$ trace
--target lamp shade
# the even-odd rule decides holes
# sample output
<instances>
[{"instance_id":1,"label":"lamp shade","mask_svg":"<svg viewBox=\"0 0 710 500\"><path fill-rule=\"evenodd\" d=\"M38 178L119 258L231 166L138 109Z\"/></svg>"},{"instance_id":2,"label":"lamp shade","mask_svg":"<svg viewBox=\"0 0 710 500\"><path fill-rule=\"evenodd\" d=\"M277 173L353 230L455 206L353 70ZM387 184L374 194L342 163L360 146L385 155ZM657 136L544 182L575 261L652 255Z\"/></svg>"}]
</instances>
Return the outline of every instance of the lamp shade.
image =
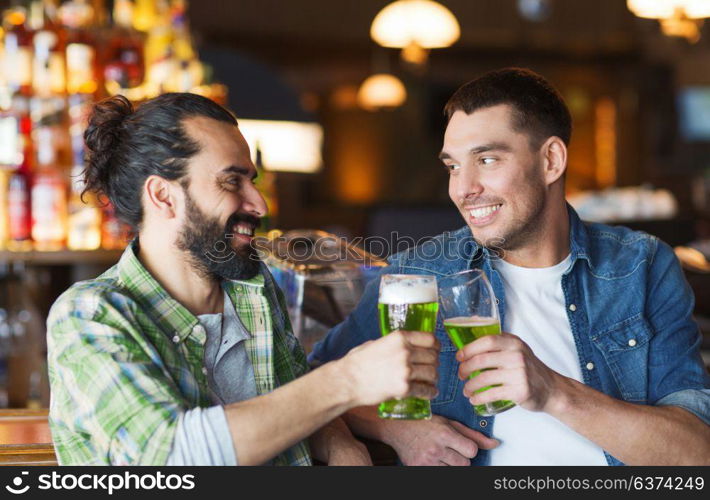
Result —
<instances>
[{"instance_id":1,"label":"lamp shade","mask_svg":"<svg viewBox=\"0 0 710 500\"><path fill-rule=\"evenodd\" d=\"M393 75L389 74L382 73L369 76L361 85L357 96L358 104L363 108L369 110L374 110L384 108L392 108L400 106L406 101L407 95L406 89L401 81Z\"/></svg>"},{"instance_id":2,"label":"lamp shade","mask_svg":"<svg viewBox=\"0 0 710 500\"><path fill-rule=\"evenodd\" d=\"M654 19L665 19L673 17L677 11L681 11L688 19L700 19L710 17L710 0L627 0L627 8L638 17Z\"/></svg>"},{"instance_id":3,"label":"lamp shade","mask_svg":"<svg viewBox=\"0 0 710 500\"><path fill-rule=\"evenodd\" d=\"M402 48L415 44L425 49L448 47L457 41L460 36L460 29L457 19L447 8L436 2L429 0L398 0L388 5L377 14L371 26L371 38L383 47Z\"/></svg>"}]
</instances>

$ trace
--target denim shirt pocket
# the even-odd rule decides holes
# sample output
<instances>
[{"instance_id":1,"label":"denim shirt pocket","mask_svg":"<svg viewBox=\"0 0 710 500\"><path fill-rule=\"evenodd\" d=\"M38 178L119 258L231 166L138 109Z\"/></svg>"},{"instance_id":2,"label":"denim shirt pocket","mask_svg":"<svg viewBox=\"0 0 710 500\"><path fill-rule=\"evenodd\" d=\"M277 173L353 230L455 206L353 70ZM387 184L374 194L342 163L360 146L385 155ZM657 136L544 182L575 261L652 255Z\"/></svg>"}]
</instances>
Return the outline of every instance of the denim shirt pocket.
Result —
<instances>
[{"instance_id":1,"label":"denim shirt pocket","mask_svg":"<svg viewBox=\"0 0 710 500\"><path fill-rule=\"evenodd\" d=\"M440 343L441 348L439 358L438 381L437 385L438 391L438 395L431 402L432 406L440 406L452 403L456 397L456 390L459 384L458 373L459 364L455 357L457 349L451 342L445 331L441 317L437 317L436 336Z\"/></svg>"},{"instance_id":2,"label":"denim shirt pocket","mask_svg":"<svg viewBox=\"0 0 710 500\"><path fill-rule=\"evenodd\" d=\"M652 337L652 330L641 313L613 325L592 337L593 343L602 354L610 370L614 380L624 400L632 402L646 403L648 388L648 364L649 342Z\"/></svg>"}]
</instances>

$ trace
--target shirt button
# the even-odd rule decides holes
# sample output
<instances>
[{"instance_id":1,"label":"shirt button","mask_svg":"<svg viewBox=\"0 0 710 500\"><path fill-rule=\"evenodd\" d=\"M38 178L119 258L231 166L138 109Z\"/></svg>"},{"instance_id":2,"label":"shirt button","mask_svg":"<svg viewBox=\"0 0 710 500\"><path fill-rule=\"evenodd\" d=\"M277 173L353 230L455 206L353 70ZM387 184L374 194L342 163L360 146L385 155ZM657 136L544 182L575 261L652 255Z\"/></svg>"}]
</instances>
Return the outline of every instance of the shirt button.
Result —
<instances>
[{"instance_id":1,"label":"shirt button","mask_svg":"<svg viewBox=\"0 0 710 500\"><path fill-rule=\"evenodd\" d=\"M496 298L495 301L496 305L499 305L500 303L499 299Z\"/></svg>"},{"instance_id":2,"label":"shirt button","mask_svg":"<svg viewBox=\"0 0 710 500\"><path fill-rule=\"evenodd\" d=\"M480 427L484 428L487 427L487 421L485 420L481 420L479 423Z\"/></svg>"},{"instance_id":3,"label":"shirt button","mask_svg":"<svg viewBox=\"0 0 710 500\"><path fill-rule=\"evenodd\" d=\"M195 333L199 333L203 332L204 329L203 328L201 325L195 325L197 326L193 327L193 332Z\"/></svg>"},{"instance_id":4,"label":"shirt button","mask_svg":"<svg viewBox=\"0 0 710 500\"><path fill-rule=\"evenodd\" d=\"M569 309L569 310L573 312L577 309L575 304L570 304Z\"/></svg>"},{"instance_id":5,"label":"shirt button","mask_svg":"<svg viewBox=\"0 0 710 500\"><path fill-rule=\"evenodd\" d=\"M638 342L634 339L630 339L628 342L628 344L630 347L634 347L637 343Z\"/></svg>"},{"instance_id":6,"label":"shirt button","mask_svg":"<svg viewBox=\"0 0 710 500\"><path fill-rule=\"evenodd\" d=\"M209 374L208 373L208 371L206 367L203 367L202 369L202 373L205 375Z\"/></svg>"},{"instance_id":7,"label":"shirt button","mask_svg":"<svg viewBox=\"0 0 710 500\"><path fill-rule=\"evenodd\" d=\"M587 370L593 370L594 368L594 364L592 362L588 362L586 366Z\"/></svg>"},{"instance_id":8,"label":"shirt button","mask_svg":"<svg viewBox=\"0 0 710 500\"><path fill-rule=\"evenodd\" d=\"M172 340L174 343L178 343L180 341L180 337L178 335L174 335L172 338Z\"/></svg>"}]
</instances>

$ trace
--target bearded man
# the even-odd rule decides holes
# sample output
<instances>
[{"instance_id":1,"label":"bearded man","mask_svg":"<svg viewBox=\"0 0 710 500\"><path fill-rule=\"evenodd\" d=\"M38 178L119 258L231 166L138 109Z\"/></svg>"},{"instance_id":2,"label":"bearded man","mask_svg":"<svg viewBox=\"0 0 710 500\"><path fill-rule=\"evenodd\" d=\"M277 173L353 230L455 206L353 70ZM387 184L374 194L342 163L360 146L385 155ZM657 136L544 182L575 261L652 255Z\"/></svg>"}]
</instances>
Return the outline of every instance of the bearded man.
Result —
<instances>
[{"instance_id":1,"label":"bearded man","mask_svg":"<svg viewBox=\"0 0 710 500\"><path fill-rule=\"evenodd\" d=\"M371 464L366 448L354 439L338 415L352 407L407 395L429 398L435 396L437 342L429 333L401 331L357 349L343 359L308 373L302 349L293 335L281 292L250 243L267 206L254 184L256 171L234 115L198 94L164 94L135 108L121 95L95 105L84 137L89 154L85 175L86 188L106 197L137 234L117 264L96 279L76 283L55 302L48 318L48 367L51 387L50 426L58 460L63 465L247 465L262 464L309 465L313 457L329 464Z\"/></svg>"}]
</instances>

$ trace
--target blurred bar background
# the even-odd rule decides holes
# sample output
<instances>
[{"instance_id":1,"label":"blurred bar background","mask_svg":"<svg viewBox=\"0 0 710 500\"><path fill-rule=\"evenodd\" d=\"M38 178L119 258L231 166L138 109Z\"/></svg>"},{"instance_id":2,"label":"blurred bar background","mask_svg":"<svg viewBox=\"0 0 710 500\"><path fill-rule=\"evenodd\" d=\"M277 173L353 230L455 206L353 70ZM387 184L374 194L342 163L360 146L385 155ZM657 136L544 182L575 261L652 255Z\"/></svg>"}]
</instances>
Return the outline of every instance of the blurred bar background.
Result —
<instances>
[{"instance_id":1,"label":"blurred bar background","mask_svg":"<svg viewBox=\"0 0 710 500\"><path fill-rule=\"evenodd\" d=\"M458 86L492 69L508 66L528 67L547 77L563 94L575 120L567 179L569 199L585 219L624 225L652 233L676 248L696 295L696 316L704 334L705 357L710 349L710 127L710 30L702 20L710 15L710 1L693 3L698 11L681 8L682 1L568 0L444 0L435 5L445 8L424 13L424 26L407 27L401 10L390 25L383 10L432 7L433 2L372 0L227 1L223 0L36 0L0 2L2 13L0 92L0 408L47 408L49 397L46 376L45 318L54 299L74 282L95 276L115 263L131 235L103 201L80 196L85 114L93 101L121 92L137 103L165 91L186 91L204 94L235 111L261 173L258 183L271 209L262 231L320 230L345 238L399 235L419 239L464 225L447 196L448 177L437 158L445 126L442 106ZM320 296L307 287L314 268L285 262L286 274L301 276L301 284L287 290L294 315L308 308L308 299L347 303L317 325L302 323L304 340L310 327L322 335L357 299L334 292ZM366 246L365 250L385 258L387 249ZM347 284L356 279L346 273L337 275ZM348 288L357 296L361 286Z\"/></svg>"}]
</instances>

